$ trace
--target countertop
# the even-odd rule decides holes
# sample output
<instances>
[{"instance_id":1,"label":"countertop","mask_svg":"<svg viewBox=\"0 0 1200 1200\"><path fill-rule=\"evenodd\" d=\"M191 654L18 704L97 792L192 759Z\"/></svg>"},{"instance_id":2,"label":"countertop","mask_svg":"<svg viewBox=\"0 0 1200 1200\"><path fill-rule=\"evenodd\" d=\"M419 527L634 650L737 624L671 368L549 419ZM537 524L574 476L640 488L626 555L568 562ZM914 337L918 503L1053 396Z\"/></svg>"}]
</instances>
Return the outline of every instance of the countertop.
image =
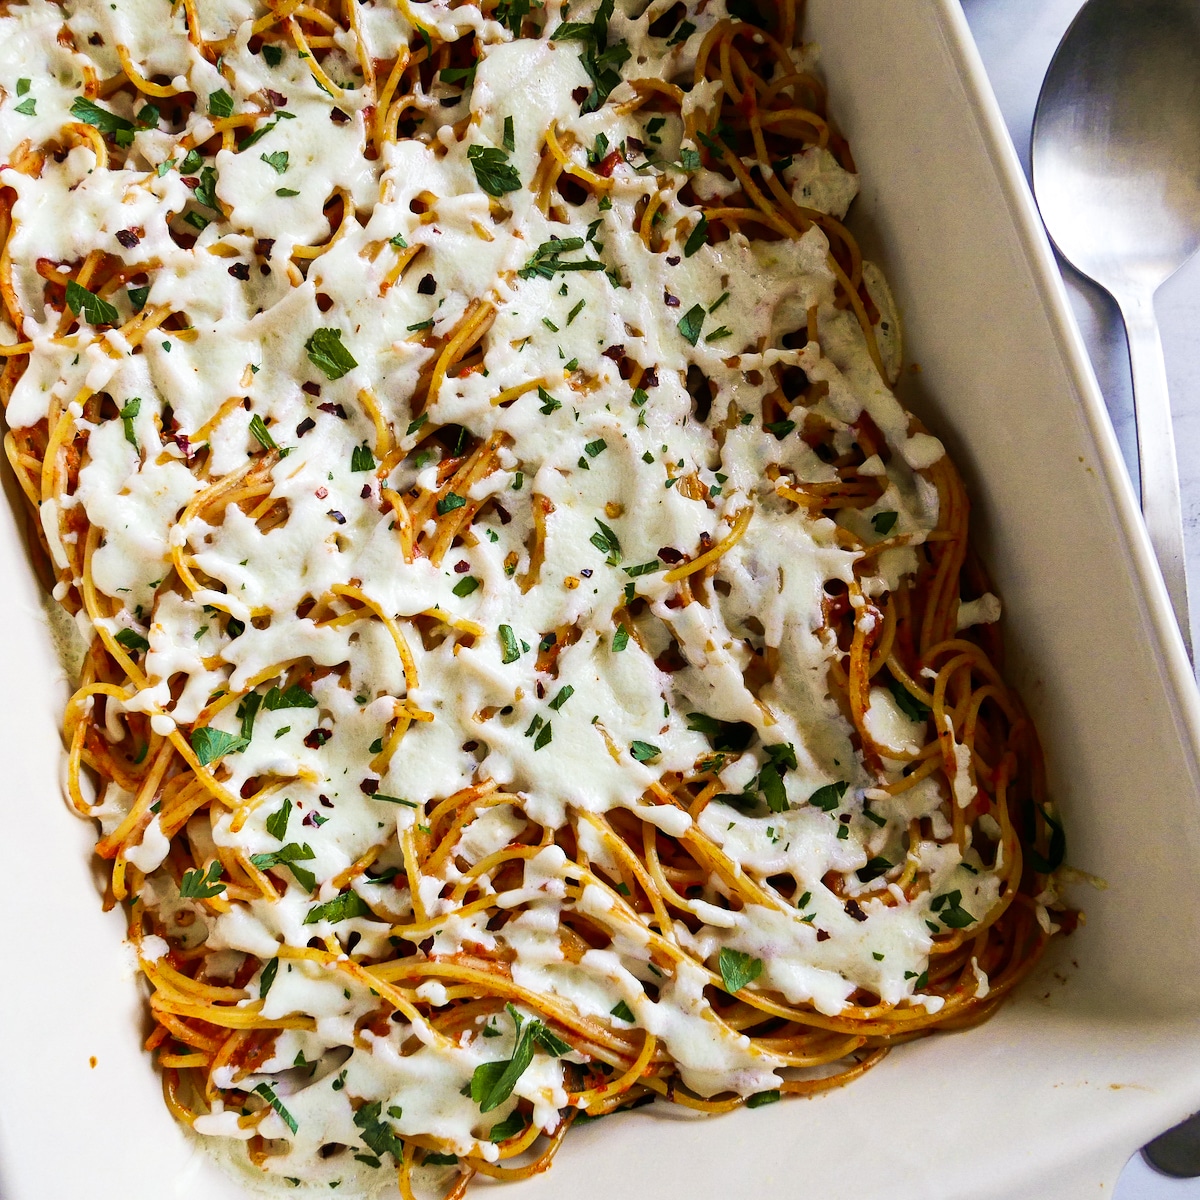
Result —
<instances>
[{"instance_id":1,"label":"countertop","mask_svg":"<svg viewBox=\"0 0 1200 1200\"><path fill-rule=\"evenodd\" d=\"M1082 0L961 0L1016 147L1028 177L1031 128L1040 86L1057 44L1082 5ZM1200 258L1196 257L1160 289L1156 302L1165 351L1179 459L1193 627L1200 627L1200 424ZM1135 487L1137 483L1137 452L1127 349L1119 314L1107 295L1060 261L1072 305L1085 340ZM1200 1200L1200 1179L1174 1181L1150 1169L1138 1155L1126 1166L1113 1200Z\"/></svg>"}]
</instances>

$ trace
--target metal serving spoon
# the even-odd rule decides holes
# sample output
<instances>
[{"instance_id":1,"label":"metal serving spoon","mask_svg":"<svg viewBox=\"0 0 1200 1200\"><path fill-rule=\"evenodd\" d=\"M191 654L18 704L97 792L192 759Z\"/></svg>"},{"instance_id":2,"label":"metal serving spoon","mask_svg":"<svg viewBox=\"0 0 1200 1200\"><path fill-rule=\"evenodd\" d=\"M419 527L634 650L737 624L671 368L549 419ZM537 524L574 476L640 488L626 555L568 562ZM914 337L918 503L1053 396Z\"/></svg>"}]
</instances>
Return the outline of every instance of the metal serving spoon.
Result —
<instances>
[{"instance_id":1,"label":"metal serving spoon","mask_svg":"<svg viewBox=\"0 0 1200 1200\"><path fill-rule=\"evenodd\" d=\"M1191 649L1179 481L1164 359L1153 303L1155 291L1200 248L1200 0L1088 0L1063 38L1050 67L1039 98L1033 130L1032 159L1034 189L1046 227L1063 257L1110 293L1120 307L1127 330L1135 400L1143 515L1189 656Z\"/></svg>"}]
</instances>

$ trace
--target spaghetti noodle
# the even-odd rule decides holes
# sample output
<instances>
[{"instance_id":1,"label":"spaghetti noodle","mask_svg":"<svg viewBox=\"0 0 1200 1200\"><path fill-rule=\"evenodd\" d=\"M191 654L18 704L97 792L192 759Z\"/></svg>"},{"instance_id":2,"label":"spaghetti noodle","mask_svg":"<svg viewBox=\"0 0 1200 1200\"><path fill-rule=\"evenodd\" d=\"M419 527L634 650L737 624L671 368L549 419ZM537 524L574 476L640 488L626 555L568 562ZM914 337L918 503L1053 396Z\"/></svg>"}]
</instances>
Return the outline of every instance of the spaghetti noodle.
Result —
<instances>
[{"instance_id":1,"label":"spaghetti noodle","mask_svg":"<svg viewBox=\"0 0 1200 1200\"><path fill-rule=\"evenodd\" d=\"M842 222L858 179L791 0L561 4L556 0L276 0L246 4L27 1L0 17L0 215L7 450L61 600L87 641L82 680L65 713L71 804L101 827L98 847L146 977L166 1103L179 1120L279 1178L458 1197L475 1174L513 1180L546 1169L572 1123L661 1098L706 1113L821 1091L856 1079L899 1041L987 1018L1073 914L1047 910L1062 849L1034 728L1000 672L999 606L968 543L968 499L942 447L894 398L900 339L887 286Z\"/></svg>"}]
</instances>

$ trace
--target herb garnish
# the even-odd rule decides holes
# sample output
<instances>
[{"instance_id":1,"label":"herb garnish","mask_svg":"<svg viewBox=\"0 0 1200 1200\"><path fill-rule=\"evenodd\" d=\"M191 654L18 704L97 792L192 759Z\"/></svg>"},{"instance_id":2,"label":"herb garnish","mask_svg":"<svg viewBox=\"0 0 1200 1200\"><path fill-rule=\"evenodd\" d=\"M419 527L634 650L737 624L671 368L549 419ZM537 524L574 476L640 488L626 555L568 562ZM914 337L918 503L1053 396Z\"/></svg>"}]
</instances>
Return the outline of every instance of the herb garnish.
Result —
<instances>
[{"instance_id":1,"label":"herb garnish","mask_svg":"<svg viewBox=\"0 0 1200 1200\"><path fill-rule=\"evenodd\" d=\"M193 750L202 766L207 766L227 754L237 752L244 749L245 743L242 738L221 730L206 725L193 730L190 741Z\"/></svg>"},{"instance_id":2,"label":"herb garnish","mask_svg":"<svg viewBox=\"0 0 1200 1200\"><path fill-rule=\"evenodd\" d=\"M521 188L522 184L518 173L508 160L508 156L501 148L472 145L468 150L468 158L480 187L490 196L499 197Z\"/></svg>"},{"instance_id":3,"label":"herb garnish","mask_svg":"<svg viewBox=\"0 0 1200 1200\"><path fill-rule=\"evenodd\" d=\"M521 652L515 635L511 627L506 624L500 624L498 634L502 650L502 663L507 664L517 661L520 657Z\"/></svg>"},{"instance_id":4,"label":"herb garnish","mask_svg":"<svg viewBox=\"0 0 1200 1200\"><path fill-rule=\"evenodd\" d=\"M517 1040L511 1059L483 1063L474 1070L470 1086L470 1097L479 1105L481 1113L492 1111L508 1099L521 1076L532 1061L536 1047L540 1046L544 1051L554 1057L560 1057L570 1051L570 1046L555 1035L538 1019L526 1019L509 1003L507 1009L517 1028Z\"/></svg>"},{"instance_id":5,"label":"herb garnish","mask_svg":"<svg viewBox=\"0 0 1200 1200\"><path fill-rule=\"evenodd\" d=\"M677 327L683 338L693 346L697 344L703 325L706 314L704 308L698 304L694 304L688 311L677 323Z\"/></svg>"},{"instance_id":6,"label":"herb garnish","mask_svg":"<svg viewBox=\"0 0 1200 1200\"><path fill-rule=\"evenodd\" d=\"M356 917L370 915L370 908L355 891L347 891L326 902L317 905L310 909L305 918L303 924L308 925L324 920L336 923Z\"/></svg>"},{"instance_id":7,"label":"herb garnish","mask_svg":"<svg viewBox=\"0 0 1200 1200\"><path fill-rule=\"evenodd\" d=\"M552 278L556 272L605 270L604 265L595 259L587 259L571 261L563 261L560 255L583 249L586 240L579 237L565 238L553 237L541 244L518 273L520 278L527 279L537 276L548 279Z\"/></svg>"},{"instance_id":8,"label":"herb garnish","mask_svg":"<svg viewBox=\"0 0 1200 1200\"><path fill-rule=\"evenodd\" d=\"M214 859L205 871L198 868L186 870L183 875L179 890L181 898L210 899L225 891L226 885L219 881L224 872L220 862Z\"/></svg>"},{"instance_id":9,"label":"herb garnish","mask_svg":"<svg viewBox=\"0 0 1200 1200\"><path fill-rule=\"evenodd\" d=\"M818 788L809 798L810 804L826 812L830 812L838 808L849 785L844 780Z\"/></svg>"},{"instance_id":10,"label":"herb garnish","mask_svg":"<svg viewBox=\"0 0 1200 1200\"><path fill-rule=\"evenodd\" d=\"M382 1101L376 1101L369 1104L363 1104L355 1113L353 1119L355 1125L359 1130L363 1142L377 1155L391 1154L398 1164L403 1158L403 1143L401 1139L389 1125L381 1119L382 1109ZM401 1110L389 1109L389 1115L399 1116Z\"/></svg>"},{"instance_id":11,"label":"herb garnish","mask_svg":"<svg viewBox=\"0 0 1200 1200\"><path fill-rule=\"evenodd\" d=\"M277 450L278 446L259 414L254 414L251 418L249 424L249 431L265 450Z\"/></svg>"},{"instance_id":12,"label":"herb garnish","mask_svg":"<svg viewBox=\"0 0 1200 1200\"><path fill-rule=\"evenodd\" d=\"M323 327L317 329L305 343L305 349L311 362L321 370L331 380L339 379L357 366L357 361L343 343L341 329Z\"/></svg>"},{"instance_id":13,"label":"herb garnish","mask_svg":"<svg viewBox=\"0 0 1200 1200\"><path fill-rule=\"evenodd\" d=\"M734 994L758 978L762 974L763 966L762 960L724 946L719 953L718 964L724 988L729 994Z\"/></svg>"},{"instance_id":14,"label":"herb garnish","mask_svg":"<svg viewBox=\"0 0 1200 1200\"><path fill-rule=\"evenodd\" d=\"M634 740L630 747L630 753L635 760L644 763L651 762L660 756L661 752L660 748L642 740Z\"/></svg>"},{"instance_id":15,"label":"herb garnish","mask_svg":"<svg viewBox=\"0 0 1200 1200\"><path fill-rule=\"evenodd\" d=\"M117 309L108 302L73 280L68 280L66 286L66 302L71 311L77 316L82 314L91 325L116 324L119 319Z\"/></svg>"},{"instance_id":16,"label":"herb garnish","mask_svg":"<svg viewBox=\"0 0 1200 1200\"><path fill-rule=\"evenodd\" d=\"M273 1110L278 1114L294 1135L298 1130L298 1124L295 1119L279 1099L274 1090L268 1083L262 1082L252 1090L264 1098Z\"/></svg>"},{"instance_id":17,"label":"herb garnish","mask_svg":"<svg viewBox=\"0 0 1200 1200\"><path fill-rule=\"evenodd\" d=\"M592 22L567 22L558 26L551 36L554 41L577 41L582 43L581 62L593 83L593 87L581 105L579 110L585 114L596 110L605 102L611 91L621 83L620 67L632 56L629 47L622 41L608 48L608 23L614 12L614 0L601 0Z\"/></svg>"},{"instance_id":18,"label":"herb garnish","mask_svg":"<svg viewBox=\"0 0 1200 1200\"><path fill-rule=\"evenodd\" d=\"M263 871L279 866L287 865L300 884L311 893L315 889L316 881L312 872L295 865L297 861L315 859L315 854L308 844L287 843L279 850L250 856L250 861L254 866Z\"/></svg>"}]
</instances>

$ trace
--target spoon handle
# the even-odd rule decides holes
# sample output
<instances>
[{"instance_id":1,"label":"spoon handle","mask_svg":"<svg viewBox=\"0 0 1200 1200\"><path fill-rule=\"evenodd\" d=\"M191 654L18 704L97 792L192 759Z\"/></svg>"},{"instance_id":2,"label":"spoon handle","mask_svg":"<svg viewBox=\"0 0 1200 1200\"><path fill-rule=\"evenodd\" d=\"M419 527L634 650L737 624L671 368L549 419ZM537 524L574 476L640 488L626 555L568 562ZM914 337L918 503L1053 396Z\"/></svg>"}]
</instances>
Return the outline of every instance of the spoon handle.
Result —
<instances>
[{"instance_id":1,"label":"spoon handle","mask_svg":"<svg viewBox=\"0 0 1200 1200\"><path fill-rule=\"evenodd\" d=\"M1118 298L1127 331L1132 373L1138 445L1143 515L1189 659L1192 652L1179 478L1164 356L1151 293Z\"/></svg>"}]
</instances>

